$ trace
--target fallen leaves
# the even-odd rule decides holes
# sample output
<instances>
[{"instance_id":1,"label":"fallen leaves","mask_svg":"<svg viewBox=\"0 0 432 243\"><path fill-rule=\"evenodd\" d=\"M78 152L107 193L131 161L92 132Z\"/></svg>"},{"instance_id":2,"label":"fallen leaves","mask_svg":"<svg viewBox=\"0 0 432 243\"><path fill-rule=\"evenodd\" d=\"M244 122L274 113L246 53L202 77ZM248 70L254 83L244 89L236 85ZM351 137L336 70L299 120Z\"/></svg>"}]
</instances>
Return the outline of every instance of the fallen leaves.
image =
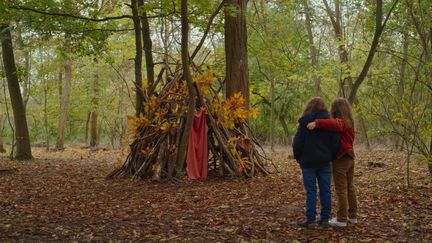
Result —
<instances>
[{"instance_id":1,"label":"fallen leaves","mask_svg":"<svg viewBox=\"0 0 432 243\"><path fill-rule=\"evenodd\" d=\"M271 155L280 173L265 177L246 179L215 178L204 181L184 181L180 183L157 183L146 181L125 179L107 180L103 179L118 159L118 151L91 151L83 149L67 149L64 153L56 152L45 153L41 150L35 150L37 160L25 163L8 161L4 158L0 159L0 170L13 168L13 173L0 173L0 241L189 241L198 242L211 241L246 241L339 242L432 241L432 184L422 164L412 163L412 173L413 187L407 189L404 183L404 160L401 154L385 151L357 153L359 157L356 161L356 179L359 195L359 224L345 229L309 230L298 229L296 223L304 219L304 191L298 166L286 150L276 152ZM382 163L384 167L370 166L369 162Z\"/></svg>"}]
</instances>

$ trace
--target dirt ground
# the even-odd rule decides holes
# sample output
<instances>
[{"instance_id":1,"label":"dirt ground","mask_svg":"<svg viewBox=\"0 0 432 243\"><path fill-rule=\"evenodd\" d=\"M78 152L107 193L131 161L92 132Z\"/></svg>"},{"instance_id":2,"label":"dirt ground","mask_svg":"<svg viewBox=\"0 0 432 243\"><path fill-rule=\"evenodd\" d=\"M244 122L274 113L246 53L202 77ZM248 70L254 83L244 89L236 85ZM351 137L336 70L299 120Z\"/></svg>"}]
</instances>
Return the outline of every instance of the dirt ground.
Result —
<instances>
[{"instance_id":1,"label":"dirt ground","mask_svg":"<svg viewBox=\"0 0 432 243\"><path fill-rule=\"evenodd\" d=\"M250 179L213 178L203 181L192 181L185 179L179 183L162 183L132 179L122 179L108 180L104 178L122 158L120 151L91 151L87 149L69 148L62 152L45 153L41 148L34 148L35 161L17 162L8 160L3 153L0 158L0 242L94 241L113 242L134 241L229 242L265 241L272 242L432 242L432 181L427 173L426 164L421 161L414 161L410 166L411 187L406 186L406 166L403 154L389 151L376 151L372 152L358 151L356 163L356 180L359 204L359 224L342 229L300 229L295 224L304 219L304 192L299 168L287 149L269 154L280 172L269 176Z\"/></svg>"}]
</instances>

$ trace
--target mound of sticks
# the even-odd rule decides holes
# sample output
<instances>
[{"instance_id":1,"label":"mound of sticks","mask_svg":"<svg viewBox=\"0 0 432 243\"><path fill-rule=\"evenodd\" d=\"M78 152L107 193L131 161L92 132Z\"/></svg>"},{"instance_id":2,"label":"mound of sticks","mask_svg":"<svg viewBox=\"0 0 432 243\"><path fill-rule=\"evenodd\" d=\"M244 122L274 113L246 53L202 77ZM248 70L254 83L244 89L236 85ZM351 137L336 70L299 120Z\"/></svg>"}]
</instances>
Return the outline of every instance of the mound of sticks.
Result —
<instances>
[{"instance_id":1,"label":"mound of sticks","mask_svg":"<svg viewBox=\"0 0 432 243\"><path fill-rule=\"evenodd\" d=\"M130 150L124 163L109 174L107 178L128 176L158 179L178 177L184 174L185 160L181 169L176 165L177 155L180 145L180 139L185 128L187 108L189 100L187 88L180 71L169 80L159 92L152 95L144 105L144 112L138 116L132 116L128 117L133 139L130 145ZM193 82L196 90L196 110L204 110L206 114L206 120L208 128L209 170L209 175L228 176L239 176L252 177L258 174L270 174L266 168L270 161L265 155L264 150L248 129L247 119L235 119L235 126L227 126L223 116L216 111L215 107L221 107L225 101L221 101L218 94L221 90L215 91L211 86L206 86L204 94L199 82Z\"/></svg>"}]
</instances>

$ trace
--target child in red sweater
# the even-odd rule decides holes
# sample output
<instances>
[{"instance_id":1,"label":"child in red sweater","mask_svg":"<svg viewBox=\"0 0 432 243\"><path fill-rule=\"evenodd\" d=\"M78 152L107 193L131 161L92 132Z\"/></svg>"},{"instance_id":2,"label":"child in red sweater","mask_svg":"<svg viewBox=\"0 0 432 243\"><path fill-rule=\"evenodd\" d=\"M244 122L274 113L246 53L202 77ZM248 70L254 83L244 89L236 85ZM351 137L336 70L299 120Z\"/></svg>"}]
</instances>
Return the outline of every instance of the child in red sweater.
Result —
<instances>
[{"instance_id":1,"label":"child in red sweater","mask_svg":"<svg viewBox=\"0 0 432 243\"><path fill-rule=\"evenodd\" d=\"M310 130L317 128L341 133L340 134L340 148L332 165L332 169L338 203L337 218L330 219L329 224L333 226L343 227L347 226L347 222L353 224L357 223L357 202L355 188L353 180L354 174L354 153L353 144L355 136L354 123L350 104L345 98L336 98L333 102L331 108L331 115L332 119L317 119L313 122L309 123L306 127Z\"/></svg>"}]
</instances>

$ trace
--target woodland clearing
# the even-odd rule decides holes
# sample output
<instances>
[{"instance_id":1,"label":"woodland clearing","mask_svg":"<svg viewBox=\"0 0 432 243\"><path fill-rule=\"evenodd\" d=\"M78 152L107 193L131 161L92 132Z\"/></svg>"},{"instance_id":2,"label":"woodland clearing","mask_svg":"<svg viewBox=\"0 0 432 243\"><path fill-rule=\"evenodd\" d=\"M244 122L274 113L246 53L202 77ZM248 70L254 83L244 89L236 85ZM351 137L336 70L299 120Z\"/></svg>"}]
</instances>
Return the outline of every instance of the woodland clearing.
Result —
<instances>
[{"instance_id":1,"label":"woodland clearing","mask_svg":"<svg viewBox=\"0 0 432 243\"><path fill-rule=\"evenodd\" d=\"M405 178L406 171L403 153L388 151L358 152L355 177L360 207L359 224L349 226L345 229L300 229L295 224L304 218L304 191L298 166L291 156L290 150L286 148L269 153L279 171L267 176L246 179L238 178L213 178L203 181L193 181L185 179L178 183L162 183L145 180L118 179L106 180L105 176L112 170L120 151L98 151L76 148L68 148L63 152L53 152L45 153L43 149L34 148L35 160L31 162L12 162L4 156L0 158L0 241L5 242L19 241L28 242L67 241L182 241L193 242L216 241L247 241L260 240L282 242L308 241L313 242L374 242L378 241L405 242L432 242L432 183L427 174L426 164L418 160L411 164L411 186L407 190Z\"/></svg>"}]
</instances>

